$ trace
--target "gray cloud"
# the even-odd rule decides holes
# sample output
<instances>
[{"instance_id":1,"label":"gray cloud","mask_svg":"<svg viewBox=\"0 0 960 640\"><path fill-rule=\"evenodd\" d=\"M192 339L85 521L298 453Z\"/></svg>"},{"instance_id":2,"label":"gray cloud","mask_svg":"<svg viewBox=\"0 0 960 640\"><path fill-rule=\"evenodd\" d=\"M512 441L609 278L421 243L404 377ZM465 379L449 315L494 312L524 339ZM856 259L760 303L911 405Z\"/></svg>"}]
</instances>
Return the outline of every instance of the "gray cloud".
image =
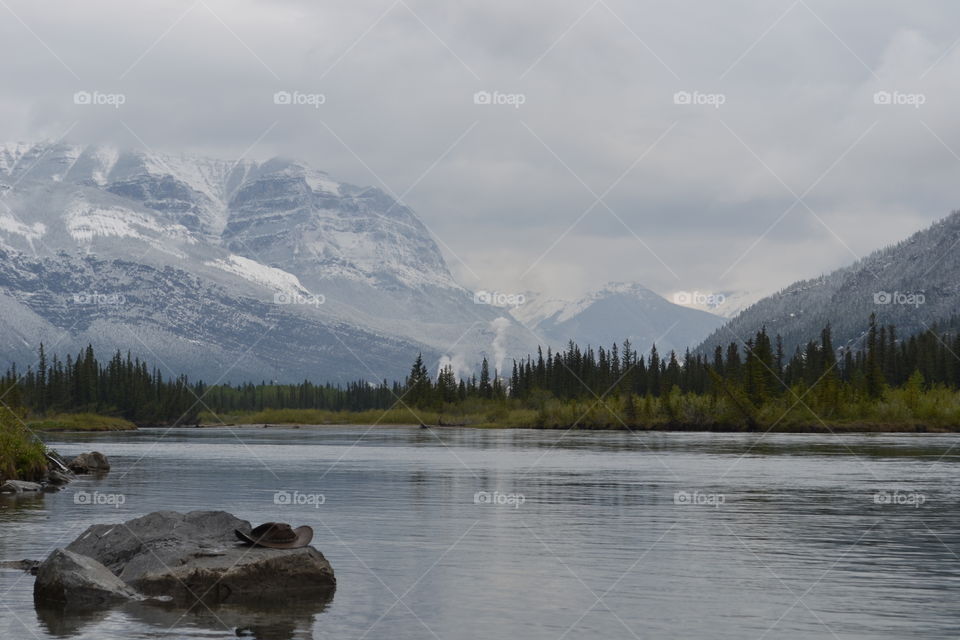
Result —
<instances>
[{"instance_id":1,"label":"gray cloud","mask_svg":"<svg viewBox=\"0 0 960 640\"><path fill-rule=\"evenodd\" d=\"M960 152L960 124L956 120L960 63L956 3L779 1L707 3L565 2L271 2L206 0L168 3L9 1L0 24L0 123L3 139L58 138L69 130L68 140L233 157L298 156L344 180L384 187L404 197L443 242L453 271L465 284L517 291L533 289L572 295L610 280L636 280L664 293L682 289L772 291L798 278L816 276L924 226L957 206L953 188ZM120 109L74 105L72 95L81 89L123 93L127 101ZM476 105L472 95L481 90L524 94L524 105ZM321 107L273 104L279 90L324 94ZM875 104L874 93L923 94L923 106ZM674 104L675 92L723 95L723 105ZM609 187L603 203L577 221Z\"/></svg>"}]
</instances>

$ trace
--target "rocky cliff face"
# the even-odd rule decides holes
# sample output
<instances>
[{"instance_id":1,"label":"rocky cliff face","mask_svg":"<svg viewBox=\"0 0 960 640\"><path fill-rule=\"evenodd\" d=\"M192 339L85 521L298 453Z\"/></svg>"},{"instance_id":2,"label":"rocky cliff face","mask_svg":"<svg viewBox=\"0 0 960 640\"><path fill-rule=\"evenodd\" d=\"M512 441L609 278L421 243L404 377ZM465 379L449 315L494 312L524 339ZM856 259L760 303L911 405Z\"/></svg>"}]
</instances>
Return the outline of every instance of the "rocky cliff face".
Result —
<instances>
[{"instance_id":1,"label":"rocky cliff face","mask_svg":"<svg viewBox=\"0 0 960 640\"><path fill-rule=\"evenodd\" d=\"M535 348L536 338L499 308L475 304L472 295L454 282L436 244L414 213L376 188L351 186L298 162L277 158L261 163L171 156L66 144L0 144L0 315L7 329L0 337L0 358L29 364L41 340L54 352L74 351L90 341L99 349L133 351L176 372L211 379L346 380L402 377L419 350L429 359L446 355L468 367L498 351L525 353Z\"/></svg>"}]
</instances>

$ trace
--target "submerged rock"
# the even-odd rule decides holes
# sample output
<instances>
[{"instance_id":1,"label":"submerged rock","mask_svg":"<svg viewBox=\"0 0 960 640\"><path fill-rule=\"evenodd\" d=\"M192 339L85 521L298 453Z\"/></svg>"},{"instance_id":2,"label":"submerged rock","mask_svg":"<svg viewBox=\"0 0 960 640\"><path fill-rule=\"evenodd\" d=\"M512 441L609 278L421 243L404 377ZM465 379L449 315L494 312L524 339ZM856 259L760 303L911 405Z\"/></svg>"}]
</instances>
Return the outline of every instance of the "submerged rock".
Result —
<instances>
[{"instance_id":1,"label":"submerged rock","mask_svg":"<svg viewBox=\"0 0 960 640\"><path fill-rule=\"evenodd\" d=\"M106 456L99 452L95 452L83 453L77 456L70 461L67 466L72 471L79 474L96 473L103 473L110 470L110 465Z\"/></svg>"},{"instance_id":2,"label":"submerged rock","mask_svg":"<svg viewBox=\"0 0 960 640\"><path fill-rule=\"evenodd\" d=\"M16 493L41 491L43 487L38 483L26 481L13 480L9 480L0 485L0 493Z\"/></svg>"},{"instance_id":3,"label":"submerged rock","mask_svg":"<svg viewBox=\"0 0 960 640\"><path fill-rule=\"evenodd\" d=\"M50 470L47 475L47 482L52 485L61 486L71 482L73 478L71 472L64 472L57 470Z\"/></svg>"},{"instance_id":4,"label":"submerged rock","mask_svg":"<svg viewBox=\"0 0 960 640\"><path fill-rule=\"evenodd\" d=\"M63 549L57 549L38 567L34 590L35 602L48 603L60 603L72 606L83 606L121 602L139 598L138 594L107 568L92 558Z\"/></svg>"},{"instance_id":5,"label":"submerged rock","mask_svg":"<svg viewBox=\"0 0 960 640\"><path fill-rule=\"evenodd\" d=\"M0 568L24 571L36 575L38 567L42 563L38 561L25 559L26 560L12 561L0 561Z\"/></svg>"},{"instance_id":6,"label":"submerged rock","mask_svg":"<svg viewBox=\"0 0 960 640\"><path fill-rule=\"evenodd\" d=\"M284 600L292 598L317 598L328 595L336 585L332 568L321 552L309 546L296 549L273 549L238 545L234 530L251 531L251 524L224 511L196 511L185 513L163 511L115 525L94 525L68 546L66 550L88 556L102 564L128 585L149 596L168 596L179 602L194 603L199 599L216 603L249 601Z\"/></svg>"}]
</instances>

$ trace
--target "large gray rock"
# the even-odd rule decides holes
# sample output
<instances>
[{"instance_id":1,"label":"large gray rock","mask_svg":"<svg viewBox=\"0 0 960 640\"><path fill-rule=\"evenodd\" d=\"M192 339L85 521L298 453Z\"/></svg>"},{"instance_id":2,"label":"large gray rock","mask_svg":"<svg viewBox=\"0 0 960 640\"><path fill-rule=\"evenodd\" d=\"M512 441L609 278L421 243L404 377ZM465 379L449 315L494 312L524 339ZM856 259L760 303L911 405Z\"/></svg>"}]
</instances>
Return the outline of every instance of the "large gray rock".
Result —
<instances>
[{"instance_id":1,"label":"large gray rock","mask_svg":"<svg viewBox=\"0 0 960 640\"><path fill-rule=\"evenodd\" d=\"M184 514L166 511L153 513L121 524L92 526L66 548L71 551L94 558L126 583L146 595L171 597L178 601L191 603L199 599L212 602L228 602L278 600L301 597L312 598L328 594L336 585L332 568L321 552L311 547L279 550L239 545L233 530L251 531L251 524L224 511L195 511Z\"/></svg>"},{"instance_id":2,"label":"large gray rock","mask_svg":"<svg viewBox=\"0 0 960 640\"><path fill-rule=\"evenodd\" d=\"M68 467L73 472L82 474L91 473L104 473L110 470L110 465L106 456L99 452L82 453L69 462Z\"/></svg>"},{"instance_id":3,"label":"large gray rock","mask_svg":"<svg viewBox=\"0 0 960 640\"><path fill-rule=\"evenodd\" d=\"M115 603L139 598L138 594L102 564L89 557L63 549L56 549L38 568L34 589L34 600L39 603L60 603L73 606L80 606Z\"/></svg>"}]
</instances>

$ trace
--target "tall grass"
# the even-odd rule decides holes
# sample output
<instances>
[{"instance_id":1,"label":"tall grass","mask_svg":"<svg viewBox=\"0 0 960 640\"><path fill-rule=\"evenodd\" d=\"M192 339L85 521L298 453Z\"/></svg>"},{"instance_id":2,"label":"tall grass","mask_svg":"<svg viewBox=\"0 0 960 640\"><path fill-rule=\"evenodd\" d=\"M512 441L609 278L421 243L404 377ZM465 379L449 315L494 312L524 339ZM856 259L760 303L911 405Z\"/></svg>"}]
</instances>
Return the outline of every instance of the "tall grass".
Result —
<instances>
[{"instance_id":1,"label":"tall grass","mask_svg":"<svg viewBox=\"0 0 960 640\"><path fill-rule=\"evenodd\" d=\"M69 414L58 414L40 419L28 421L28 426L34 431L110 431L133 430L137 427L131 422L123 418L90 413L73 413Z\"/></svg>"},{"instance_id":2,"label":"tall grass","mask_svg":"<svg viewBox=\"0 0 960 640\"><path fill-rule=\"evenodd\" d=\"M45 446L24 426L19 415L15 414L5 406L0 406L0 481L5 481L10 479L29 480L39 480L43 475L47 464Z\"/></svg>"},{"instance_id":3,"label":"tall grass","mask_svg":"<svg viewBox=\"0 0 960 640\"><path fill-rule=\"evenodd\" d=\"M233 414L216 414L209 412L202 412L198 419L201 424L216 426L222 424L306 424L314 425L335 424L401 424L405 425L425 423L436 424L440 419L439 412L415 410L401 407L386 411L378 410L369 410L356 412L309 409L268 409L256 412Z\"/></svg>"}]
</instances>

